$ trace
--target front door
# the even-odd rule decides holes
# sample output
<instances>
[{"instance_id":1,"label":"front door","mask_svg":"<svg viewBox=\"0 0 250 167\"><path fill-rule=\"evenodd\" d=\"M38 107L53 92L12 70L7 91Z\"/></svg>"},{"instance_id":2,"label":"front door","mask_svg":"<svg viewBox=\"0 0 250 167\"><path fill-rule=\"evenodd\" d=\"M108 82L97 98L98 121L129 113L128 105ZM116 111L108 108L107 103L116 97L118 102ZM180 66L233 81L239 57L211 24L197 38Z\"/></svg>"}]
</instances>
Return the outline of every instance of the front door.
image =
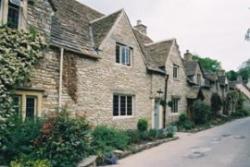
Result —
<instances>
[{"instance_id":1,"label":"front door","mask_svg":"<svg viewBox=\"0 0 250 167\"><path fill-rule=\"evenodd\" d=\"M155 99L154 114L154 129L160 129L160 105L161 107L160 103L160 99Z\"/></svg>"}]
</instances>

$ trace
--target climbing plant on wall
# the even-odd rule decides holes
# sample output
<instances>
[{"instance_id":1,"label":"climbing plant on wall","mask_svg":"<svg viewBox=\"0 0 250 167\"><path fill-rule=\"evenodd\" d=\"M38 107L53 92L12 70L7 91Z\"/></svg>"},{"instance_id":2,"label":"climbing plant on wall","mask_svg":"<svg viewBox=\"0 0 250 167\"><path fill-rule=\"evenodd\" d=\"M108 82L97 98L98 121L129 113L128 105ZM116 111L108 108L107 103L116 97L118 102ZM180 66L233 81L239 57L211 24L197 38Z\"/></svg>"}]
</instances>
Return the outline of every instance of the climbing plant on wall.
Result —
<instances>
[{"instance_id":1,"label":"climbing plant on wall","mask_svg":"<svg viewBox=\"0 0 250 167\"><path fill-rule=\"evenodd\" d=\"M11 117L13 113L12 110L12 100L11 96L17 87L22 85L28 80L33 67L37 63L39 59L43 57L43 50L47 47L42 37L38 33L34 31L28 32L19 31L5 27L0 27L0 150L1 148L1 137L4 132L3 128L7 126L7 119Z\"/></svg>"}]
</instances>

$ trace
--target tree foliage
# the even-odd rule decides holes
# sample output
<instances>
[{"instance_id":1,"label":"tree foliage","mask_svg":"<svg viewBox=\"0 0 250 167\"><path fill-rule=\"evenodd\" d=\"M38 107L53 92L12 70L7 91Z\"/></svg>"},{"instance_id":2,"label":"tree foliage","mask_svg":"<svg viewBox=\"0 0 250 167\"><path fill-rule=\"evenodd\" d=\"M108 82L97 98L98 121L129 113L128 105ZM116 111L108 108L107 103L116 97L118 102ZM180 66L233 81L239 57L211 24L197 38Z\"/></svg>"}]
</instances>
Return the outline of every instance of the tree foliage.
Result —
<instances>
[{"instance_id":1,"label":"tree foliage","mask_svg":"<svg viewBox=\"0 0 250 167\"><path fill-rule=\"evenodd\" d=\"M238 73L240 74L238 75L241 75L243 80L246 81L250 78L250 59L246 61L241 65L241 66Z\"/></svg>"},{"instance_id":2,"label":"tree foliage","mask_svg":"<svg viewBox=\"0 0 250 167\"><path fill-rule=\"evenodd\" d=\"M215 72L219 70L220 68L221 70L221 63L217 60L206 57L204 58L201 57L196 55L197 56L193 56L193 60L195 60L199 62L204 70L211 72Z\"/></svg>"},{"instance_id":3,"label":"tree foliage","mask_svg":"<svg viewBox=\"0 0 250 167\"><path fill-rule=\"evenodd\" d=\"M234 71L235 70L231 70L226 73L227 78L231 81L236 81L238 77L238 72Z\"/></svg>"}]
</instances>

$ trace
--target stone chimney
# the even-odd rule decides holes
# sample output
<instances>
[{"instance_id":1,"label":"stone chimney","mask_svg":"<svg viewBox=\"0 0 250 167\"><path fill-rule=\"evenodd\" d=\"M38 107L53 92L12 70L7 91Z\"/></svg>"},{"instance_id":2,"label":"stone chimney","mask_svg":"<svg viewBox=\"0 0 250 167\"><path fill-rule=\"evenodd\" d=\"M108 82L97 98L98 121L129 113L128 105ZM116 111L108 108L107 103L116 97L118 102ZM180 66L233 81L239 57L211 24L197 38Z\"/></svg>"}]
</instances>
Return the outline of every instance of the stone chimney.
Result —
<instances>
[{"instance_id":1,"label":"stone chimney","mask_svg":"<svg viewBox=\"0 0 250 167\"><path fill-rule=\"evenodd\" d=\"M145 35L147 35L147 25L146 27L143 23L142 25L142 21L141 20L137 20L137 25L133 27L141 33Z\"/></svg>"},{"instance_id":2,"label":"stone chimney","mask_svg":"<svg viewBox=\"0 0 250 167\"><path fill-rule=\"evenodd\" d=\"M225 76L225 70L221 69L217 71L217 75L220 76Z\"/></svg>"},{"instance_id":3,"label":"stone chimney","mask_svg":"<svg viewBox=\"0 0 250 167\"><path fill-rule=\"evenodd\" d=\"M184 55L184 60L189 61L193 61L193 56L189 51L188 49Z\"/></svg>"}]
</instances>

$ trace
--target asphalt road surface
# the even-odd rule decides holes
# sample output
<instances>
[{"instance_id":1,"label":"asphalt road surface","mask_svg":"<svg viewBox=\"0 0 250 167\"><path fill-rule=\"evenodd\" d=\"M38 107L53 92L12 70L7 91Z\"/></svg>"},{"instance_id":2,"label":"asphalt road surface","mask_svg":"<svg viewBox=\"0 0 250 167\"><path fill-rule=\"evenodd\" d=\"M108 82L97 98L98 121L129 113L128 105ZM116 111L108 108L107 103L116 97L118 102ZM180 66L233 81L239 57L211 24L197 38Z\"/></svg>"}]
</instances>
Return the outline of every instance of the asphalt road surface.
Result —
<instances>
[{"instance_id":1,"label":"asphalt road surface","mask_svg":"<svg viewBox=\"0 0 250 167\"><path fill-rule=\"evenodd\" d=\"M117 167L250 167L250 118L245 118L228 123L224 125L194 134L186 134L182 133L178 134L181 138L179 140L173 141L128 157L119 161Z\"/></svg>"}]
</instances>

